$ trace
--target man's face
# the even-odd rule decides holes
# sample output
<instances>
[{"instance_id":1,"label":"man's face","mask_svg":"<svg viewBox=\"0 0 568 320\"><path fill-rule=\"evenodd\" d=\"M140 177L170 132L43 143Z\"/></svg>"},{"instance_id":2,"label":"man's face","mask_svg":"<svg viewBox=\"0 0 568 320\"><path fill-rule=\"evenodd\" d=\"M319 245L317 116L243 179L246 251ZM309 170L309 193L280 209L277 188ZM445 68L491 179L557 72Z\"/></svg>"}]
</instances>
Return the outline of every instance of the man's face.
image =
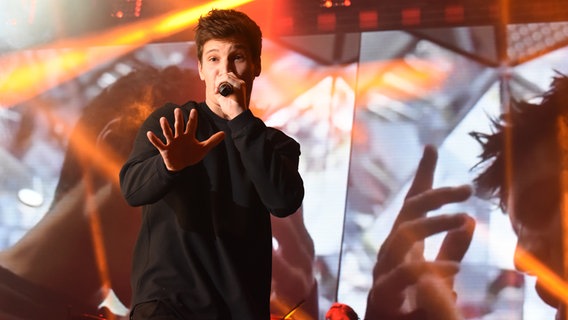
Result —
<instances>
[{"instance_id":1,"label":"man's face","mask_svg":"<svg viewBox=\"0 0 568 320\"><path fill-rule=\"evenodd\" d=\"M250 49L246 46L244 41L239 41L237 37L228 39L213 39L206 42L203 47L203 55L198 67L201 80L205 81L206 89L206 102L211 107L218 105L217 98L215 91L221 81L219 77L231 72L235 74L237 77L245 82L247 97L250 97L254 78L260 74L260 67L254 61Z\"/></svg>"},{"instance_id":2,"label":"man's face","mask_svg":"<svg viewBox=\"0 0 568 320\"><path fill-rule=\"evenodd\" d=\"M543 301L559 310L561 314L565 312L559 298L554 296L543 280L543 273L526 259L522 258L522 251L526 252L536 259L545 267L562 279L564 273L563 262L562 214L561 213L563 192L561 192L561 175L553 164L558 161L550 151L555 147L553 142L547 141L538 144L529 152L525 153L522 160L514 169L512 187L509 196L508 210L512 225L518 237L515 261L517 269L537 277L536 290Z\"/></svg>"}]
</instances>

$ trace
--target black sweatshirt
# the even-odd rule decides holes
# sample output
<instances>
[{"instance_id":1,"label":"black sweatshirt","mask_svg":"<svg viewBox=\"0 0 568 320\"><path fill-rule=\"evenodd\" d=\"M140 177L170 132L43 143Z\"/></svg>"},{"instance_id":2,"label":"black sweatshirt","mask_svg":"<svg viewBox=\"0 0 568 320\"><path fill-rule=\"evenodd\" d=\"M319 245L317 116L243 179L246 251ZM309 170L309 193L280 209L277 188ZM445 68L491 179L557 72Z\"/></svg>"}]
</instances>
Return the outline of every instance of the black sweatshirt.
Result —
<instances>
[{"instance_id":1,"label":"black sweatshirt","mask_svg":"<svg viewBox=\"0 0 568 320\"><path fill-rule=\"evenodd\" d=\"M183 319L229 319L242 320L251 319L267 320L269 316L272 241L271 236L270 213L283 218L297 211L303 200L304 193L303 182L298 170L300 147L298 143L277 129L268 127L248 110L229 121L216 115L203 103L187 102L182 108L186 124L191 108L197 108L198 114L197 140L203 141L218 131L225 131L225 139L208 153L202 161L175 173L168 171L159 152L148 140L146 132L150 130L164 140L158 118L165 116L173 129L174 109L180 106L168 104L153 112L144 122L137 135L132 153L120 172L121 191L131 206L143 206L143 220L134 253L132 280L134 304L155 300L165 301Z\"/></svg>"}]
</instances>

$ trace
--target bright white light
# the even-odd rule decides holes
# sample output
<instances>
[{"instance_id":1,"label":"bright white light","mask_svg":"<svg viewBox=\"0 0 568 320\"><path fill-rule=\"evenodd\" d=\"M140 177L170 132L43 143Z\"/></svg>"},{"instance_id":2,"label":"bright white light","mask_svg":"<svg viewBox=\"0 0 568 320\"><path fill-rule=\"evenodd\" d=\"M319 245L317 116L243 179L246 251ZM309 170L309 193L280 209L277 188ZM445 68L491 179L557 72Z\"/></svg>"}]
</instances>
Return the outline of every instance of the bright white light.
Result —
<instances>
[{"instance_id":1,"label":"bright white light","mask_svg":"<svg viewBox=\"0 0 568 320\"><path fill-rule=\"evenodd\" d=\"M102 303L98 306L101 307L99 308L106 307L112 312L117 315L121 316L125 316L129 313L129 309L124 305L116 295L112 288L109 292L109 293Z\"/></svg>"},{"instance_id":2,"label":"bright white light","mask_svg":"<svg viewBox=\"0 0 568 320\"><path fill-rule=\"evenodd\" d=\"M44 201L44 199L43 195L36 191L29 189L24 188L24 189L19 190L18 195L18 199L24 204L31 207L38 207L42 205Z\"/></svg>"}]
</instances>

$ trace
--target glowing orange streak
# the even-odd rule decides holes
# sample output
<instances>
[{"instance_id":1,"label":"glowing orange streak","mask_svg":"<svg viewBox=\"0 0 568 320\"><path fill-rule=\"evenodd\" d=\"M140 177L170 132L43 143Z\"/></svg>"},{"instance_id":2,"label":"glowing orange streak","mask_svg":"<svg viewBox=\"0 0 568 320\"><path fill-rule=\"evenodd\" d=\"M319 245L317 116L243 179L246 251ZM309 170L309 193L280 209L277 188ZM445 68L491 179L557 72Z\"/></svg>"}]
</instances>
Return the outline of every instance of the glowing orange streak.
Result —
<instances>
[{"instance_id":1,"label":"glowing orange streak","mask_svg":"<svg viewBox=\"0 0 568 320\"><path fill-rule=\"evenodd\" d=\"M31 98L44 91L89 70L98 65L116 58L152 41L166 37L181 31L193 23L205 12L212 8L228 8L240 6L253 0L218 0L196 7L168 14L115 28L98 35L72 40L63 40L46 47L40 47L35 49L59 48L61 52L44 60L36 61L26 61L26 52L18 52L0 57L0 64L4 72L0 77L0 105L11 106ZM95 44L104 45L95 50L86 50Z\"/></svg>"},{"instance_id":2,"label":"glowing orange streak","mask_svg":"<svg viewBox=\"0 0 568 320\"><path fill-rule=\"evenodd\" d=\"M92 177L88 173L85 173L86 187L87 191L86 196L89 223L96 261L102 284L102 289L105 296L110 292L111 284L106 253L103 241L101 224L98 210L95 198L95 191L93 187ZM111 320L115 318L111 315Z\"/></svg>"},{"instance_id":3,"label":"glowing orange streak","mask_svg":"<svg viewBox=\"0 0 568 320\"><path fill-rule=\"evenodd\" d=\"M271 308L274 307L280 312L288 312L283 316L277 315L271 315L271 319L277 319L281 320L285 319L298 320L313 320L313 318L307 313L301 310L297 305L295 306L287 302L283 301L283 299L271 299L270 304L271 302Z\"/></svg>"},{"instance_id":4,"label":"glowing orange streak","mask_svg":"<svg viewBox=\"0 0 568 320\"><path fill-rule=\"evenodd\" d=\"M557 275L541 262L521 247L517 245L515 252L515 262L518 270L530 270L533 275L538 276L539 283L551 293L565 303L568 303L568 283L563 279ZM480 239L488 239L488 233L486 229L482 228L477 230L486 231L481 234L486 236ZM478 227L482 227L479 224Z\"/></svg>"},{"instance_id":5,"label":"glowing orange streak","mask_svg":"<svg viewBox=\"0 0 568 320\"><path fill-rule=\"evenodd\" d=\"M87 131L82 127L78 127L73 134L73 139L71 139L68 147L77 150L82 157L83 167L91 169L95 169L101 171L104 175L106 179L118 185L118 173L125 159L120 159L115 153L115 151L104 144L96 144L96 137L91 137L91 133ZM62 128L65 135L69 135L72 129L71 125L63 119L53 114L48 107L41 105L34 105L35 109L42 113L56 126Z\"/></svg>"},{"instance_id":6,"label":"glowing orange streak","mask_svg":"<svg viewBox=\"0 0 568 320\"><path fill-rule=\"evenodd\" d=\"M525 270L531 270L537 275L540 282L548 291L565 303L568 303L568 284L561 278L548 269L548 268L526 251L518 246L515 255L515 260L519 267Z\"/></svg>"},{"instance_id":7,"label":"glowing orange streak","mask_svg":"<svg viewBox=\"0 0 568 320\"><path fill-rule=\"evenodd\" d=\"M568 254L566 254L568 247L568 195L566 191L566 186L568 186L568 170L565 169L568 168L568 129L565 122L566 118L564 116L560 116L557 120L558 136L558 143L560 158L559 160L563 169L561 174L560 189L562 191L561 206L562 210L561 211L562 237L563 263L563 275L566 280L568 277Z\"/></svg>"},{"instance_id":8,"label":"glowing orange streak","mask_svg":"<svg viewBox=\"0 0 568 320\"><path fill-rule=\"evenodd\" d=\"M375 92L379 92L396 100L408 100L420 97L437 88L447 79L448 70L443 70L433 61L415 59L411 61L400 59L392 59L387 61L368 62L360 65L358 73L356 94L358 99L363 98L370 93ZM358 104L366 104L366 101L359 101Z\"/></svg>"}]
</instances>

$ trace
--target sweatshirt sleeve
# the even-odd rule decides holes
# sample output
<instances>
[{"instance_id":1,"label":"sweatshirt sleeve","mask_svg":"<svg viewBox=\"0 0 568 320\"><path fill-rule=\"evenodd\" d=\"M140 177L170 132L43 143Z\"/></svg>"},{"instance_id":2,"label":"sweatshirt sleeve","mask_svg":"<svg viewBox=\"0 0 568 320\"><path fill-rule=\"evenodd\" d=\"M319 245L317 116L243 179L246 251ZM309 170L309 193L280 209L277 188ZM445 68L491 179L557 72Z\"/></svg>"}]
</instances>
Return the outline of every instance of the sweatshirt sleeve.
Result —
<instances>
[{"instance_id":1,"label":"sweatshirt sleeve","mask_svg":"<svg viewBox=\"0 0 568 320\"><path fill-rule=\"evenodd\" d=\"M127 202L132 206L139 206L153 203L161 199L168 191L177 174L168 171L159 152L151 143L148 139L146 134L149 130L153 132L159 137L164 139L159 121L162 116L166 117L170 123L173 123L173 112L177 105L173 104L167 104L152 113L143 123L138 132L134 142L133 149L128 159L121 169L119 175L121 191Z\"/></svg>"},{"instance_id":2,"label":"sweatshirt sleeve","mask_svg":"<svg viewBox=\"0 0 568 320\"><path fill-rule=\"evenodd\" d=\"M247 172L263 202L270 212L276 216L284 217L293 213L301 206L304 195L303 181L298 170L300 151L300 144L279 130L266 126L262 120L254 116L248 109L232 120L228 122L234 143L239 152L241 158Z\"/></svg>"}]
</instances>

